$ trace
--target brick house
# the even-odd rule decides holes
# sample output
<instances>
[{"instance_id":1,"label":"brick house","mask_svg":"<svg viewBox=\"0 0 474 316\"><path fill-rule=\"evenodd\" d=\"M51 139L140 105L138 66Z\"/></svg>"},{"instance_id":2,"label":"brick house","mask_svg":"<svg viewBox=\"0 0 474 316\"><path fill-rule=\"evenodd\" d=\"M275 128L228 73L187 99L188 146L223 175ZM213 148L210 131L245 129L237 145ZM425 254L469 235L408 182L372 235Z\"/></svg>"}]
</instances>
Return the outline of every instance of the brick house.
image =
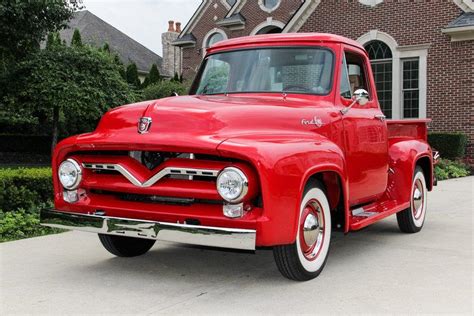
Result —
<instances>
[{"instance_id":1,"label":"brick house","mask_svg":"<svg viewBox=\"0 0 474 316\"><path fill-rule=\"evenodd\" d=\"M380 104L387 117L397 119L432 117L431 129L438 131L461 131L469 135L468 158L473 160L474 144L474 2L470 0L277 0L203 0L190 20L180 33L175 32L174 46L180 48L181 71L185 78L191 79L195 74L207 48L217 42L225 39L257 34L288 32L324 32L342 35L356 40L366 47L370 57L377 87Z\"/></svg>"}]
</instances>

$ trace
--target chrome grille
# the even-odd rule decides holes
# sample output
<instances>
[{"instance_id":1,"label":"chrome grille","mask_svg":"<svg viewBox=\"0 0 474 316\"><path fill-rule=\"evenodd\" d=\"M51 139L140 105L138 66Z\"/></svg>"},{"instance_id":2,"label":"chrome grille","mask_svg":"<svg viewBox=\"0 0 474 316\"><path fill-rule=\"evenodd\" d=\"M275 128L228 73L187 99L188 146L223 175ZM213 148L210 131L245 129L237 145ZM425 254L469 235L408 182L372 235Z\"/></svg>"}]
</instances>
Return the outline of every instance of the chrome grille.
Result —
<instances>
[{"instance_id":1,"label":"chrome grille","mask_svg":"<svg viewBox=\"0 0 474 316\"><path fill-rule=\"evenodd\" d=\"M96 170L101 170L116 171L123 175L126 178L133 184L138 187L146 188L151 186L163 178L170 175L198 176L207 177L217 177L219 170L204 169L190 168L185 168L167 167L161 170L150 178L144 182L141 182L126 169L119 164L95 163L82 163L83 167L87 169Z\"/></svg>"}]
</instances>

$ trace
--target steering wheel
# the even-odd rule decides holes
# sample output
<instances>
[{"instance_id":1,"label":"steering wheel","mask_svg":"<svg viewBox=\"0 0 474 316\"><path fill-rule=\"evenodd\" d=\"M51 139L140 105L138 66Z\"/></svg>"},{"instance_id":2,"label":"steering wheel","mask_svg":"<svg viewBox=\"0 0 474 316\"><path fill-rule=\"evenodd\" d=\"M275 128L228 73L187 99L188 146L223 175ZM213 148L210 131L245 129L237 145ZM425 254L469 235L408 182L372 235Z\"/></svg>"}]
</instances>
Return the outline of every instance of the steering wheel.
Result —
<instances>
[{"instance_id":1,"label":"steering wheel","mask_svg":"<svg viewBox=\"0 0 474 316\"><path fill-rule=\"evenodd\" d=\"M298 91L311 92L311 89L308 88L303 86L297 85L290 85L285 87L284 87L283 91L288 91L293 90Z\"/></svg>"}]
</instances>

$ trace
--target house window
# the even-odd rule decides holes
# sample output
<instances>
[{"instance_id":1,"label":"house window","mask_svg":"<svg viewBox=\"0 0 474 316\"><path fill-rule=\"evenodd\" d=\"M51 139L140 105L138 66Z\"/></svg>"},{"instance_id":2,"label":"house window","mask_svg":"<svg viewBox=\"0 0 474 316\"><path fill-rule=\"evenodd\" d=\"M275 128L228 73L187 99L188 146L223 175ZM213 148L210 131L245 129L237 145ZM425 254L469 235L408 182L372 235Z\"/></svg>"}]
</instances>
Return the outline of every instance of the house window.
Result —
<instances>
[{"instance_id":1,"label":"house window","mask_svg":"<svg viewBox=\"0 0 474 316\"><path fill-rule=\"evenodd\" d=\"M403 114L403 118L418 118L419 116L420 91L419 84L419 58L411 58L409 59L402 59L402 94Z\"/></svg>"},{"instance_id":2,"label":"house window","mask_svg":"<svg viewBox=\"0 0 474 316\"><path fill-rule=\"evenodd\" d=\"M282 29L280 27L272 25L269 25L259 30L256 34L270 34L281 33L282 31Z\"/></svg>"},{"instance_id":3,"label":"house window","mask_svg":"<svg viewBox=\"0 0 474 316\"><path fill-rule=\"evenodd\" d=\"M387 118L392 118L392 73L393 69L392 53L389 47L384 43L382 41L374 40L365 45L365 47L368 53L371 64L375 82L377 90L377 94L381 109Z\"/></svg>"},{"instance_id":4,"label":"house window","mask_svg":"<svg viewBox=\"0 0 474 316\"><path fill-rule=\"evenodd\" d=\"M278 8L280 4L281 0L259 0L259 5L261 8L263 10L267 12L271 12Z\"/></svg>"},{"instance_id":5,"label":"house window","mask_svg":"<svg viewBox=\"0 0 474 316\"><path fill-rule=\"evenodd\" d=\"M216 43L220 41L224 40L224 36L220 33L217 32L208 37L206 45L206 48L208 48L215 44Z\"/></svg>"}]
</instances>

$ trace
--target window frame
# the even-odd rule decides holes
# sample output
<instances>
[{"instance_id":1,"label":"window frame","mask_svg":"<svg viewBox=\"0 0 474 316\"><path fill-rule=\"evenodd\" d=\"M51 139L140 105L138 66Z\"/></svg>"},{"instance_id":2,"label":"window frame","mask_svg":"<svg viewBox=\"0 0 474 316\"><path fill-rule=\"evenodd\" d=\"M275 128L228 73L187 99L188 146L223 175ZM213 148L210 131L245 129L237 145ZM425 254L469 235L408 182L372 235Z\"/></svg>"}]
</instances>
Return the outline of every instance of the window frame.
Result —
<instances>
[{"instance_id":1,"label":"window frame","mask_svg":"<svg viewBox=\"0 0 474 316\"><path fill-rule=\"evenodd\" d=\"M361 59L363 63L362 63L365 79L367 86L367 91L369 94L368 104L362 107L354 104L354 108L370 108L374 107L372 104L376 99L373 94L374 89L373 88L374 83L370 77L369 72L367 68L367 61L371 62L366 55L362 52L350 46L344 45L341 50L344 60L346 60L346 65L348 65L346 58L346 53L349 53L355 55ZM350 99L345 98L341 94L341 98L347 101L352 101L352 95ZM376 104L376 107L379 108L378 104ZM347 72L348 78L349 76L349 72ZM354 91L351 91L353 95Z\"/></svg>"},{"instance_id":2,"label":"window frame","mask_svg":"<svg viewBox=\"0 0 474 316\"><path fill-rule=\"evenodd\" d=\"M427 91L428 77L428 52L432 44L433 43L425 43L412 45L400 46L397 42L390 34L374 29L362 35L357 40L362 46L374 40L378 40L383 42L388 45L392 52L392 119L402 119L403 115L402 111L401 88L402 81L401 78L401 59L413 57L419 58L419 85L420 89L419 98L419 119L423 119L427 117L427 101L428 95Z\"/></svg>"},{"instance_id":3,"label":"window frame","mask_svg":"<svg viewBox=\"0 0 474 316\"><path fill-rule=\"evenodd\" d=\"M420 87L420 57L410 57L406 58L400 58L400 78L401 82L400 89L401 111L401 115L402 119L415 119L420 118L421 108L421 104L420 100L421 96ZM404 88L405 72L404 70L406 62L412 62L417 61L417 71L418 75L416 79L417 81L417 88ZM414 91L418 91L418 99L417 103L418 113L417 117L405 117L405 92L409 92Z\"/></svg>"},{"instance_id":4,"label":"window frame","mask_svg":"<svg viewBox=\"0 0 474 316\"><path fill-rule=\"evenodd\" d=\"M394 63L393 58L394 60L394 54L391 48L388 44L383 41L379 39L371 40L364 44L364 48L368 53L368 57L372 70L373 78L379 104L380 110L385 114L388 119L392 119L394 115L393 95L394 91L393 89ZM379 65L384 65L385 68L389 64L391 68L390 79L390 90L383 90L384 91L390 91L390 96L391 96L389 100L384 98L383 101L390 101L390 105L389 109L382 107L381 101L379 97L379 94L382 90L378 89L377 84L376 75L374 71L374 66ZM375 42L379 42L386 46L390 53L391 57L388 58L384 56L386 58L371 59L367 47ZM384 71L384 75L388 72Z\"/></svg>"}]
</instances>

